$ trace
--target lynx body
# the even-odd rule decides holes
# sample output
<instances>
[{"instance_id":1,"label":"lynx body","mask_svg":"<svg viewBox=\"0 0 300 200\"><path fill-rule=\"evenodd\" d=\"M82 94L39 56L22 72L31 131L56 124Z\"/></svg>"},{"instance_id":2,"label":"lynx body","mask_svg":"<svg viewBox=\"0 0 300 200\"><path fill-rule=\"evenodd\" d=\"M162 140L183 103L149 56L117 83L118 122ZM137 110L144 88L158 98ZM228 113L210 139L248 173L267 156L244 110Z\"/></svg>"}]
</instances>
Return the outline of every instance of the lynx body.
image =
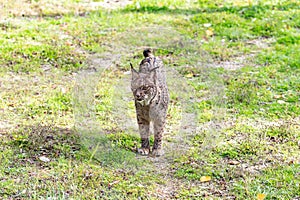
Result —
<instances>
[{"instance_id":1,"label":"lynx body","mask_svg":"<svg viewBox=\"0 0 300 200\"><path fill-rule=\"evenodd\" d=\"M141 62L139 67L139 71L137 71L131 66L132 78L131 85L131 89L133 93L135 102L137 120L142 143L140 147L137 152L143 155L147 155L151 153L154 156L158 156L162 155L162 140L166 118L169 100L169 95L168 91L163 63L159 58L153 56L152 51L148 49L143 52L145 58ZM150 123L153 123L154 139L154 143L151 152L149 139L150 135Z\"/></svg>"}]
</instances>

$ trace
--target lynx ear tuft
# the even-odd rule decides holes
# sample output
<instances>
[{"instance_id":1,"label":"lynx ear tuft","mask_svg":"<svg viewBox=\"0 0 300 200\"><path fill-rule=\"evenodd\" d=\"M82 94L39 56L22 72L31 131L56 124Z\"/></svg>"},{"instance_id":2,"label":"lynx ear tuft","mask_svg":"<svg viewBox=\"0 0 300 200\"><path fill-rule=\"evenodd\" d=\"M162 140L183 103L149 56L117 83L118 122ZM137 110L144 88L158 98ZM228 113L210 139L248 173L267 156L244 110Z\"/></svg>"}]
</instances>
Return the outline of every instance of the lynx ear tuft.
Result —
<instances>
[{"instance_id":1,"label":"lynx ear tuft","mask_svg":"<svg viewBox=\"0 0 300 200\"><path fill-rule=\"evenodd\" d=\"M134 69L132 63L130 63L131 70L132 78L132 79L136 79L134 78L138 76L138 72Z\"/></svg>"},{"instance_id":2,"label":"lynx ear tuft","mask_svg":"<svg viewBox=\"0 0 300 200\"><path fill-rule=\"evenodd\" d=\"M133 72L138 73L134 68L132 64L133 63L130 63L131 71L135 71Z\"/></svg>"}]
</instances>

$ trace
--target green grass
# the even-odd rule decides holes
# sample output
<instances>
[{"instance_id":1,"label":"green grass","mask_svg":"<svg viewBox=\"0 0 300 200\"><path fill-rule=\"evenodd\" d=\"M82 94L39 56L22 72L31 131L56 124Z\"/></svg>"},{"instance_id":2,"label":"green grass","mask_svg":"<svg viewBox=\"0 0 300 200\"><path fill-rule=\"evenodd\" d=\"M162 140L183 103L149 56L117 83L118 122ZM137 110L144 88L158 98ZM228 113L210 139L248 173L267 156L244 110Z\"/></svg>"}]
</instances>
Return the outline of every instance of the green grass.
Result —
<instances>
[{"instance_id":1,"label":"green grass","mask_svg":"<svg viewBox=\"0 0 300 200\"><path fill-rule=\"evenodd\" d=\"M297 175L299 175L299 164L292 164L287 166L282 166L274 168L270 168L263 170L261 176L253 178L246 178L246 180L239 183L243 186L241 187L237 184L234 188L235 191L239 193L243 197L248 198L250 197L255 198L259 192L260 193L267 194L266 199L285 199L296 198L293 194L297 194L299 190L299 179L296 178ZM262 184L265 187L261 187ZM246 190L243 188L247 188Z\"/></svg>"},{"instance_id":2,"label":"green grass","mask_svg":"<svg viewBox=\"0 0 300 200\"><path fill-rule=\"evenodd\" d=\"M0 20L0 119L0 174L0 196L5 199L42 199L46 198L69 199L181 199L234 199L256 199L258 194L265 194L267 199L299 199L299 141L300 89L299 44L300 4L296 1L241 1L201 0L188 2L180 1L137 1L126 7L109 11L99 7L93 7L81 0L56 1L0 2L6 6L0 13L5 19ZM140 142L136 127L134 108L131 92L128 88L130 80L128 73L130 61L137 67L142 57L141 52L147 46L154 47L156 55L162 58L168 70L168 80L171 98L165 136L166 156L158 159L136 156L135 151ZM201 182L203 176L211 176L211 181ZM183 119L190 114L196 118Z\"/></svg>"}]
</instances>

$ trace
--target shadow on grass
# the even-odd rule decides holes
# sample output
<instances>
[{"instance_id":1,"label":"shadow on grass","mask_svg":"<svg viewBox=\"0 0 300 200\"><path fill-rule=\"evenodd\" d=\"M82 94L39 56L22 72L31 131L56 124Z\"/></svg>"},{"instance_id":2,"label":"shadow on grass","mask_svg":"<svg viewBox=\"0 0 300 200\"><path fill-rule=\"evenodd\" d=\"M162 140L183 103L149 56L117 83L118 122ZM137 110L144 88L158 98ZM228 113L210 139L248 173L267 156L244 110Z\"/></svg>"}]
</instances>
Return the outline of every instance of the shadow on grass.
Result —
<instances>
[{"instance_id":1,"label":"shadow on grass","mask_svg":"<svg viewBox=\"0 0 300 200\"><path fill-rule=\"evenodd\" d=\"M19 130L11 133L3 144L8 146L13 149L15 153L16 165L20 165L35 164L41 166L47 166L51 161L55 161L62 158L87 162L94 162L103 166L120 167L125 166L138 167L141 163L136 158L135 160L136 155L133 151L119 144L120 140L118 140L114 134L93 134L89 136L85 134L79 133L71 129L57 127L52 125L48 126L38 124L35 126L30 126L19 128Z\"/></svg>"},{"instance_id":2,"label":"shadow on grass","mask_svg":"<svg viewBox=\"0 0 300 200\"><path fill-rule=\"evenodd\" d=\"M7 140L6 145L10 146L15 151L18 158L18 163L21 164L33 163L42 164L44 161L40 158L43 157L50 159L48 161L53 160L61 157L66 158L75 158L77 154L82 148L80 144L79 136L75 134L72 130L65 128L61 128L54 126L50 125L46 126L38 124L35 126L28 126L20 128L16 131L14 131L8 136Z\"/></svg>"},{"instance_id":3,"label":"shadow on grass","mask_svg":"<svg viewBox=\"0 0 300 200\"><path fill-rule=\"evenodd\" d=\"M138 139L130 134L122 133L114 133L106 134L98 133L98 134L94 132L90 133L82 132L80 133L81 137L81 143L83 147L87 148L90 153L89 160L95 160L103 166L111 167L116 168L121 168L125 167L138 168L143 165L143 159L139 159L133 147Z\"/></svg>"}]
</instances>

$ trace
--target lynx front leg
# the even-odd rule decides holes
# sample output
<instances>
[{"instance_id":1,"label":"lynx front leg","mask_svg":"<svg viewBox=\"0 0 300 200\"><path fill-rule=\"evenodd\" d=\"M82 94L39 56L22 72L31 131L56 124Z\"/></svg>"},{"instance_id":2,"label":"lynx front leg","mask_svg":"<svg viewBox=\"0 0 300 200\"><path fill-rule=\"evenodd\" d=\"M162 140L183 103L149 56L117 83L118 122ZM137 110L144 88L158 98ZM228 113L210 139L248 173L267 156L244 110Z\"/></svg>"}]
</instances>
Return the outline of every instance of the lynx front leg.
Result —
<instances>
[{"instance_id":1,"label":"lynx front leg","mask_svg":"<svg viewBox=\"0 0 300 200\"><path fill-rule=\"evenodd\" d=\"M162 145L162 140L164 129L165 122L163 121L159 121L161 122L154 122L154 142L152 150L152 156L161 156L163 154Z\"/></svg>"},{"instance_id":2,"label":"lynx front leg","mask_svg":"<svg viewBox=\"0 0 300 200\"><path fill-rule=\"evenodd\" d=\"M150 134L149 132L150 122L146 120L141 118L138 115L139 134L140 132L141 142L141 148L138 149L137 152L142 155L148 155L150 152L150 144L149 140Z\"/></svg>"}]
</instances>

